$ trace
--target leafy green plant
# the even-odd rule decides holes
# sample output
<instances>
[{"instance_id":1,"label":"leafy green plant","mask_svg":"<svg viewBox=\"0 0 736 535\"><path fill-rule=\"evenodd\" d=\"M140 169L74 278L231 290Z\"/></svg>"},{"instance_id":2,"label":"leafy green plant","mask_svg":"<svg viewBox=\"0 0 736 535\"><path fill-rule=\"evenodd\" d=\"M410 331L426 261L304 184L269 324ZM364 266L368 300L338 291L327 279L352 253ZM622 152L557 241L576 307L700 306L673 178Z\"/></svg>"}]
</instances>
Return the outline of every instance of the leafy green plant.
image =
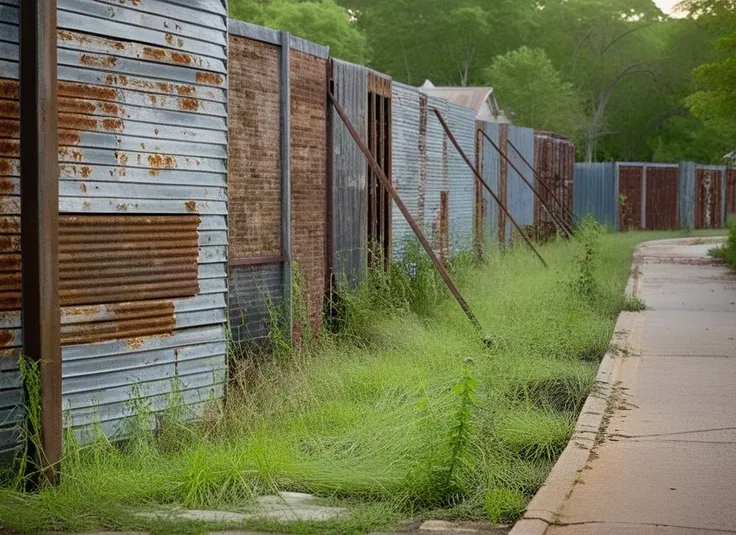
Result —
<instances>
[{"instance_id":1,"label":"leafy green plant","mask_svg":"<svg viewBox=\"0 0 736 535\"><path fill-rule=\"evenodd\" d=\"M575 282L575 287L579 295L585 299L589 304L594 304L598 297L598 290L594 273L596 259L597 247L600 235L600 230L599 226L592 217L587 216L580 225L575 235L576 240L579 244L579 249L575 258L576 265Z\"/></svg>"},{"instance_id":2,"label":"leafy green plant","mask_svg":"<svg viewBox=\"0 0 736 535\"><path fill-rule=\"evenodd\" d=\"M727 220L727 226L729 230L729 235L726 243L722 246L711 250L710 253L713 257L722 259L723 260L735 268L736 268L736 214L731 214Z\"/></svg>"}]
</instances>

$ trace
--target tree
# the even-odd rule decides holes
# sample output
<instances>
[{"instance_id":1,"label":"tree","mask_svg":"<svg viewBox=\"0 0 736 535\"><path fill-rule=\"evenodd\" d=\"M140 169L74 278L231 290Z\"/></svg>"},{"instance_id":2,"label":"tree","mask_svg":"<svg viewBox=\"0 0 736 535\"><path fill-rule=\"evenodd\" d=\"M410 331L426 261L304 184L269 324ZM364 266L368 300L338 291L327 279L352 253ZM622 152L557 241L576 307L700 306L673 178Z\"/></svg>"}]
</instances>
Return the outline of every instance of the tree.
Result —
<instances>
[{"instance_id":1,"label":"tree","mask_svg":"<svg viewBox=\"0 0 736 535\"><path fill-rule=\"evenodd\" d=\"M695 69L694 76L700 90L688 97L687 103L693 114L702 120L707 127L718 133L726 143L729 151L736 149L736 93L734 89L736 85L736 0L688 0L679 5L682 9L687 10L691 16L706 20L717 28L721 35L717 47L718 59Z\"/></svg>"},{"instance_id":2,"label":"tree","mask_svg":"<svg viewBox=\"0 0 736 535\"><path fill-rule=\"evenodd\" d=\"M534 9L535 0L413 0L338 0L356 19L366 35L373 54L372 66L405 83L419 86L427 78L439 85L471 85L481 80L483 71L490 63L493 57L521 45L527 28L525 23Z\"/></svg>"},{"instance_id":3,"label":"tree","mask_svg":"<svg viewBox=\"0 0 736 535\"><path fill-rule=\"evenodd\" d=\"M334 0L313 0L300 2L296 0L271 0L264 2L257 0L230 0L230 14L236 18L272 28L286 30L299 37L330 47L332 55L355 63L366 63L370 57L366 38L346 9L336 4Z\"/></svg>"},{"instance_id":4,"label":"tree","mask_svg":"<svg viewBox=\"0 0 736 535\"><path fill-rule=\"evenodd\" d=\"M500 104L515 124L526 126L541 130L555 131L575 138L580 131L584 119L580 100L572 85L564 81L543 50L523 47L496 57L486 72L487 83L493 87Z\"/></svg>"}]
</instances>

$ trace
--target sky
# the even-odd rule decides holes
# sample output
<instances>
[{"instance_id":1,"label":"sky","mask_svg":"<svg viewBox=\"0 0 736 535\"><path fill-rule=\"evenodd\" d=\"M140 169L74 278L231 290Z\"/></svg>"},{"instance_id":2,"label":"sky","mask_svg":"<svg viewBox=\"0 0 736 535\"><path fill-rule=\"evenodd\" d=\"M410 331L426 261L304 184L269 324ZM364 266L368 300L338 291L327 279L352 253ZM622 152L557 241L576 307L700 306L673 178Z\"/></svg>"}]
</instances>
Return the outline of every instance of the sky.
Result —
<instances>
[{"instance_id":1,"label":"sky","mask_svg":"<svg viewBox=\"0 0 736 535\"><path fill-rule=\"evenodd\" d=\"M679 0L655 0L655 3L666 13L671 13L672 11L673 6L679 2Z\"/></svg>"}]
</instances>

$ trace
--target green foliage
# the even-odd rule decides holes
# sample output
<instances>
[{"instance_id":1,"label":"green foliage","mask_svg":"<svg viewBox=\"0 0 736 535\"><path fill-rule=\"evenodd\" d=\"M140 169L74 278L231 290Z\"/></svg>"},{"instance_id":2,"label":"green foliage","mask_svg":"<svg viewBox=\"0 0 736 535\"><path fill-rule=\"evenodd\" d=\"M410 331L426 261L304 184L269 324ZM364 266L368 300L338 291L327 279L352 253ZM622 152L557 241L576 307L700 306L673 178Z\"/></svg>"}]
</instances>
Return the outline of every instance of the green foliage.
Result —
<instances>
[{"instance_id":1,"label":"green foliage","mask_svg":"<svg viewBox=\"0 0 736 535\"><path fill-rule=\"evenodd\" d=\"M368 61L369 52L365 36L357 27L347 11L332 0L312 0L308 1L288 0L272 0L264 2L257 0L230 0L230 16L257 24L288 31L297 36L330 47L333 56L353 62L364 63Z\"/></svg>"},{"instance_id":2,"label":"green foliage","mask_svg":"<svg viewBox=\"0 0 736 535\"><path fill-rule=\"evenodd\" d=\"M555 131L575 138L583 125L584 119L581 101L571 83L564 82L543 49L531 49L524 46L518 49L496 57L491 65L485 72L487 84L492 86L508 117L515 123L541 130Z\"/></svg>"},{"instance_id":3,"label":"green foliage","mask_svg":"<svg viewBox=\"0 0 736 535\"><path fill-rule=\"evenodd\" d=\"M729 230L729 235L726 243L721 247L711 250L710 253L714 257L722 259L735 268L736 268L736 214L732 214L727 221L727 226Z\"/></svg>"},{"instance_id":4,"label":"green foliage","mask_svg":"<svg viewBox=\"0 0 736 535\"><path fill-rule=\"evenodd\" d=\"M484 496L484 503L485 509L490 521L495 524L508 521L513 521L522 516L526 508L527 498L522 492L505 489L488 490Z\"/></svg>"},{"instance_id":5,"label":"green foliage","mask_svg":"<svg viewBox=\"0 0 736 535\"><path fill-rule=\"evenodd\" d=\"M578 229L575 235L576 241L579 243L580 247L576 255L576 264L577 270L574 283L575 288L579 295L591 304L595 304L599 297L599 292L596 284L595 271L595 267L597 247L600 236L600 228L596 221L590 216L587 216Z\"/></svg>"}]
</instances>

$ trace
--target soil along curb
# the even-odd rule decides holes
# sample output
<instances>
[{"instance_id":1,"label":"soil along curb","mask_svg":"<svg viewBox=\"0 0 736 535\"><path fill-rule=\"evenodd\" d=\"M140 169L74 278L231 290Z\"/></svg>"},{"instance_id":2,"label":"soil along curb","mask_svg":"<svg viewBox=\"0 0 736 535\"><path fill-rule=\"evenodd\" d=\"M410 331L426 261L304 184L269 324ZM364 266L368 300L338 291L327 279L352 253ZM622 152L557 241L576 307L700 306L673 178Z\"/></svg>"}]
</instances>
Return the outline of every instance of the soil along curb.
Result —
<instances>
[{"instance_id":1,"label":"soil along curb","mask_svg":"<svg viewBox=\"0 0 736 535\"><path fill-rule=\"evenodd\" d=\"M575 428L574 434L553 468L545 482L530 503L524 515L511 530L510 535L543 535L549 526L557 523L559 514L572 491L590 457L600 435L604 432L610 418L609 405L615 396L617 375L621 360L628 350L632 333L637 327L637 313L623 312L618 317L609 349L602 360L596 378L596 386L585 402ZM641 296L642 272L638 256L639 247L635 250L631 273L626 290L628 295Z\"/></svg>"}]
</instances>

